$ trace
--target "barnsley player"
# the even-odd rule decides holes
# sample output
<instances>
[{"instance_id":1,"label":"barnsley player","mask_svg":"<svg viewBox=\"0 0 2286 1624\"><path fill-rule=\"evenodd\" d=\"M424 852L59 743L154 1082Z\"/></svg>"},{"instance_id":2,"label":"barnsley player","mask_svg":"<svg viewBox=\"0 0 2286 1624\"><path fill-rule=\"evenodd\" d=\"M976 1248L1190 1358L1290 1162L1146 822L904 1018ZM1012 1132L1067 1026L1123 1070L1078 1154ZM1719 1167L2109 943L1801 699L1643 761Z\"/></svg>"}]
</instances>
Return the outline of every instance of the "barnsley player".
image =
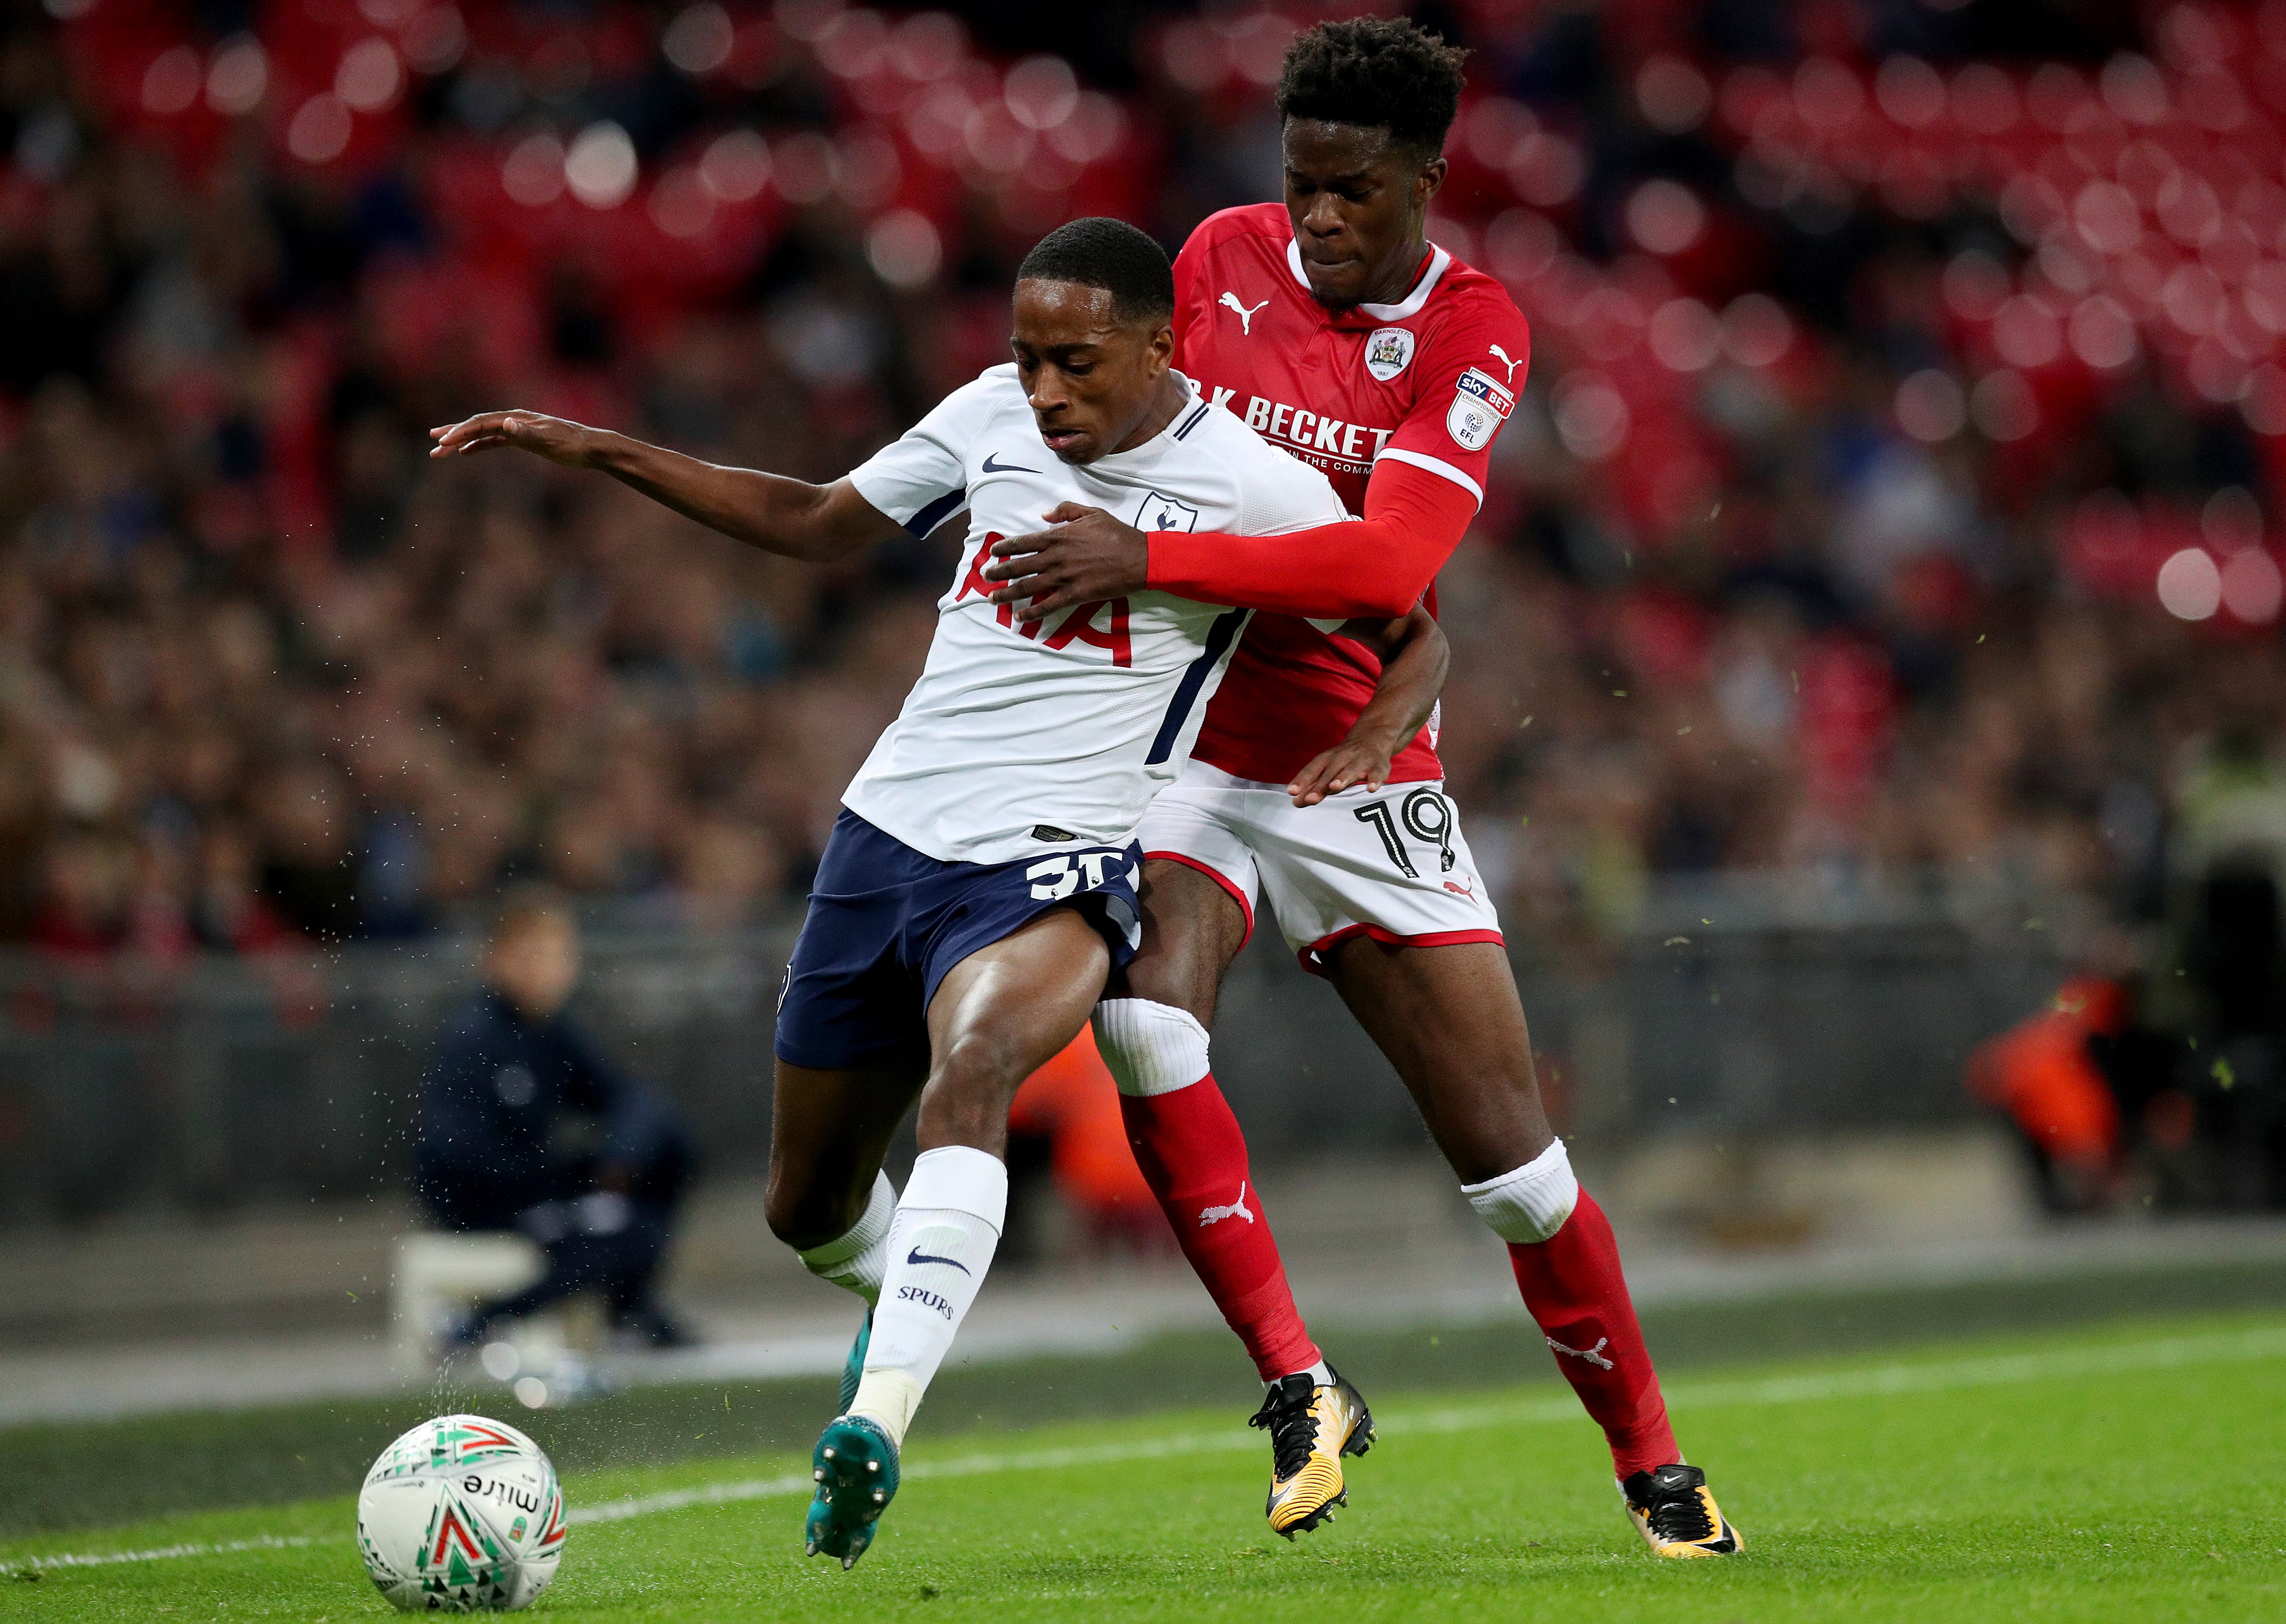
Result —
<instances>
[{"instance_id":1,"label":"barnsley player","mask_svg":"<svg viewBox=\"0 0 2286 1624\"><path fill-rule=\"evenodd\" d=\"M992 603L981 572L989 545L1064 501L1087 502L1155 530L1215 529L1270 534L1345 516L1324 475L1273 448L1171 369L1173 284L1166 255L1146 234L1115 221L1083 218L1045 237L1019 268L1012 343L1017 359L953 392L903 438L830 486L705 463L623 437L524 412L489 413L433 432L436 456L520 446L569 467L598 469L698 522L774 553L822 562L968 510L971 533L917 684L849 786L821 862L779 1012L768 1221L811 1269L876 1304L856 1390L816 1444L806 1544L854 1565L897 1486L901 1441L992 1260L1005 1215L1006 1116L1017 1086L1072 1039L1139 935L1135 830L1151 797L1178 774L1250 611L1146 589L1025 619ZM891 1135L918 1097L920 1155L901 1201L879 1170Z\"/></svg>"},{"instance_id":2,"label":"barnsley player","mask_svg":"<svg viewBox=\"0 0 2286 1624\"><path fill-rule=\"evenodd\" d=\"M1528 354L1527 326L1499 283L1425 241L1424 216L1447 170L1439 151L1459 105L1462 52L1400 20L1320 24L1295 40L1279 84L1286 201L1218 213L1195 230L1177 260L1178 359L1187 373L1273 442L1321 468L1364 522L1264 540L1233 533L1159 534L1075 504L1052 516L1055 529L1001 542L987 575L1044 614L1072 600L1150 587L1249 606L1260 612L1208 717L1193 763L1144 820L1146 945L1096 1021L1140 1162L1197 1271L1273 1387L1260 1419L1273 1434L1273 1525L1286 1532L1343 1493L1339 1450L1361 1407L1320 1360L1287 1291L1267 1222L1202 1226L1196 1216L1247 1179L1244 1140L1210 1074L1207 1035L1222 974L1249 935L1259 891L1306 968L1327 976L1407 1084L1475 1210L1508 1244L1518 1288L1558 1366L1607 1436L1628 1511L1652 1551L1673 1557L1730 1554L1741 1541L1675 1444L1606 1218L1580 1186L1541 1108L1525 1021L1497 921L1441 783L1433 731L1382 730L1363 713L1376 676L1372 653L1298 617L1392 616L1421 599L1480 505L1493 439L1511 411ZM1349 729L1351 747L1379 750L1316 798L1296 769Z\"/></svg>"}]
</instances>

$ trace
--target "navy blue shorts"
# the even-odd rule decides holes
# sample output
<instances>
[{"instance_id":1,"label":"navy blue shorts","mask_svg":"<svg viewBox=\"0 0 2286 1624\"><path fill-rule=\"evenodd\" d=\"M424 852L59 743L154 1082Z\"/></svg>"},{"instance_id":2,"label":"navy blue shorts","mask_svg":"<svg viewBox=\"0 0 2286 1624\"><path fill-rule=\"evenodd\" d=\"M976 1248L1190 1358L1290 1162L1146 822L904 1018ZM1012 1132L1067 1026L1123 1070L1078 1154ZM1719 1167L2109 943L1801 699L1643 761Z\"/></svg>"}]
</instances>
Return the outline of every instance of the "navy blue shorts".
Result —
<instances>
[{"instance_id":1,"label":"navy blue shorts","mask_svg":"<svg viewBox=\"0 0 2286 1624\"><path fill-rule=\"evenodd\" d=\"M838 816L820 863L779 1006L775 1052L790 1064L826 1070L879 1065L903 1059L926 1066L929 1050L925 1013L942 977L961 960L1058 905L1078 908L1104 935L1115 969L1131 961L1141 934L1135 881L1142 859L1140 847L1083 847L997 865L942 862L914 850L845 808Z\"/></svg>"}]
</instances>

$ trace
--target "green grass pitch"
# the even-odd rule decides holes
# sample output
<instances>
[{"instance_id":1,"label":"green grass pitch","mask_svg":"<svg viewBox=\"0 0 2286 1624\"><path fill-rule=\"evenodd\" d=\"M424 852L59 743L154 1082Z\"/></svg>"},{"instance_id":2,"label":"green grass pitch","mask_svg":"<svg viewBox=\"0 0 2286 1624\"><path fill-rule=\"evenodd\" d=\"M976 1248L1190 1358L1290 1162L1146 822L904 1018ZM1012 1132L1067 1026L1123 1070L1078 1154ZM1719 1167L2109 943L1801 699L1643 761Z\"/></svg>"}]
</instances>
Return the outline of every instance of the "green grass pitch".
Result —
<instances>
[{"instance_id":1,"label":"green grass pitch","mask_svg":"<svg viewBox=\"0 0 2286 1624\"><path fill-rule=\"evenodd\" d=\"M1231 1411L1182 1411L930 1439L926 1409L880 1540L853 1573L798 1554L804 1462L784 1454L586 1471L566 1484L578 1525L559 1578L532 1614L584 1620L1126 1620L1659 1619L1665 1624L1792 1620L2221 1621L2286 1619L2286 1526L2278 1510L2286 1420L2286 1316L2159 1320L1916 1348L1909 1352L1694 1370L1669 1384L1678 1431L1749 1540L1743 1557L1691 1564L1654 1562L1620 1515L1599 1440L1566 1397L1544 1386L1385 1399L1381 1447L1351 1469L1352 1504L1335 1525L1288 1546L1261 1522L1266 1450ZM0 1549L0 1614L26 1619L281 1618L339 1620L390 1616L362 1575L350 1535L353 1501L348 1496L18 1541ZM87 1558L177 1546L194 1553L99 1563Z\"/></svg>"}]
</instances>

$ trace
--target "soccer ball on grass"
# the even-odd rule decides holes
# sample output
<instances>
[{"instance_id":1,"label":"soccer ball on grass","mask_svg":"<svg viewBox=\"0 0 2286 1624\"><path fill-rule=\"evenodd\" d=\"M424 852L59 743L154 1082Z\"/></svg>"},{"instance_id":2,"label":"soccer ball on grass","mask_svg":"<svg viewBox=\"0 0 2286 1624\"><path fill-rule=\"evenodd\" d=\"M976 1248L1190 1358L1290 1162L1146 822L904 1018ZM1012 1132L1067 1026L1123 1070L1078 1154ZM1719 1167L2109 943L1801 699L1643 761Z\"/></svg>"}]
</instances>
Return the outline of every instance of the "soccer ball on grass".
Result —
<instances>
[{"instance_id":1,"label":"soccer ball on grass","mask_svg":"<svg viewBox=\"0 0 2286 1624\"><path fill-rule=\"evenodd\" d=\"M422 1423L385 1448L365 1478L358 1505L358 1539L367 1572L384 1596L399 1609L447 1612L515 1611L528 1605L550 1583L559 1563L567 1532L561 1486L545 1453L524 1433L503 1423L472 1415L450 1415Z\"/></svg>"}]
</instances>

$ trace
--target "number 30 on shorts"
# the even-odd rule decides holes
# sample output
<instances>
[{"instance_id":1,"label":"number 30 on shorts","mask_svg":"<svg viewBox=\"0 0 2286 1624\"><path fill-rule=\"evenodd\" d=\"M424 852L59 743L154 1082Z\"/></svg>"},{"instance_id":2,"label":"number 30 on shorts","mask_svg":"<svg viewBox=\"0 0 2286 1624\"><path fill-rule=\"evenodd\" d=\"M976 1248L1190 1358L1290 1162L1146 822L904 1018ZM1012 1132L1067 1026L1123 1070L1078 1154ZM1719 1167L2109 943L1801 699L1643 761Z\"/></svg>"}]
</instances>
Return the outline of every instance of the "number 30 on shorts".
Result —
<instances>
[{"instance_id":1,"label":"number 30 on shorts","mask_svg":"<svg viewBox=\"0 0 2286 1624\"><path fill-rule=\"evenodd\" d=\"M1375 800L1353 810L1355 818L1374 826L1391 863L1408 879L1420 877L1399 834L1400 821L1405 832L1439 849L1441 871L1449 872L1454 867L1455 858L1452 842L1456 819L1451 801L1432 789L1422 787L1407 793L1393 810L1390 800Z\"/></svg>"}]
</instances>

